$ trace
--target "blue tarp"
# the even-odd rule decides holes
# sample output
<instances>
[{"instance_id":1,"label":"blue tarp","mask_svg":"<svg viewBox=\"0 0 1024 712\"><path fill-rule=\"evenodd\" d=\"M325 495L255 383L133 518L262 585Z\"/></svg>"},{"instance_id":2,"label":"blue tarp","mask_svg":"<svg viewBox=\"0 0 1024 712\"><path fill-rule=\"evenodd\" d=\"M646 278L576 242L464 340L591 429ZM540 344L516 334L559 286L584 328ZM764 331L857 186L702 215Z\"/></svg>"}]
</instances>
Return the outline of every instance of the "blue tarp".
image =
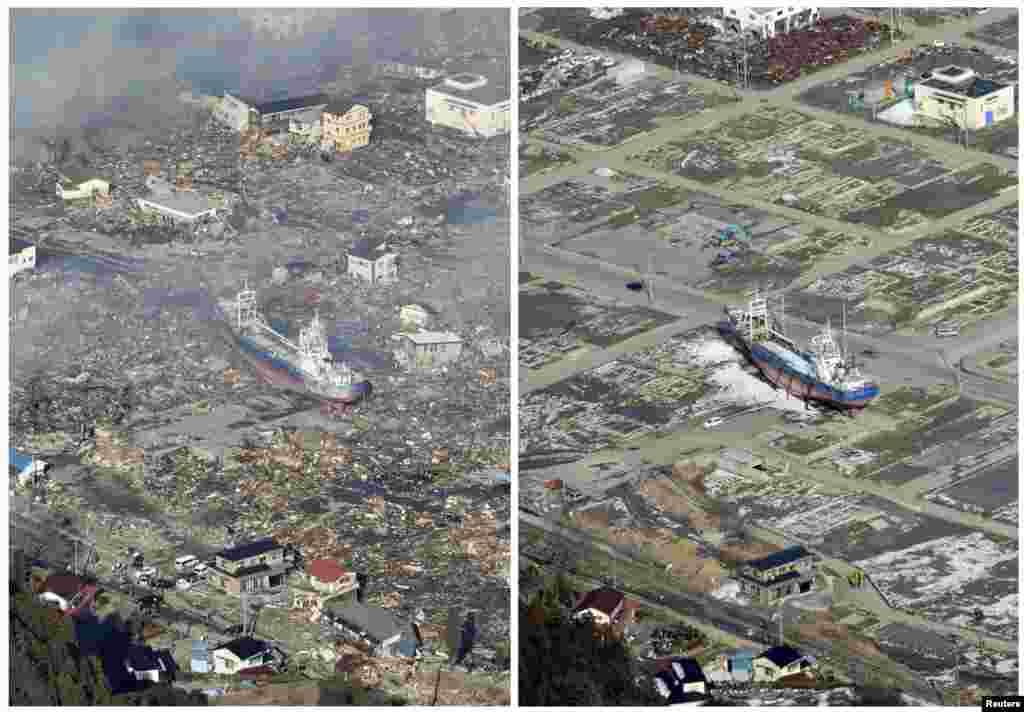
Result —
<instances>
[{"instance_id":1,"label":"blue tarp","mask_svg":"<svg viewBox=\"0 0 1024 712\"><path fill-rule=\"evenodd\" d=\"M276 224L285 224L287 221L287 213L285 209L276 207L270 209L272 221Z\"/></svg>"},{"instance_id":2,"label":"blue tarp","mask_svg":"<svg viewBox=\"0 0 1024 712\"><path fill-rule=\"evenodd\" d=\"M364 209L358 209L352 211L352 221L357 224L365 224L369 222L369 211Z\"/></svg>"},{"instance_id":3,"label":"blue tarp","mask_svg":"<svg viewBox=\"0 0 1024 712\"><path fill-rule=\"evenodd\" d=\"M20 453L14 448L12 446L9 450L10 464L14 466L19 473L30 467L33 463L34 459L32 456Z\"/></svg>"}]
</instances>

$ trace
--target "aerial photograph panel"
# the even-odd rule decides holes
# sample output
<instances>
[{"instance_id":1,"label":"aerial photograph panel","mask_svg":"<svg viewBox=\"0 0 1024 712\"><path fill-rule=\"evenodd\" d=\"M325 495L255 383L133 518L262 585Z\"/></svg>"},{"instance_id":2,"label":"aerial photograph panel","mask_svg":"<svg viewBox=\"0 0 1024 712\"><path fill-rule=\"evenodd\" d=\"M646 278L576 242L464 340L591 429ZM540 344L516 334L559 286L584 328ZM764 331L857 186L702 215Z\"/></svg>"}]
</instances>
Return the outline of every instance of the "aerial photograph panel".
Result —
<instances>
[{"instance_id":1,"label":"aerial photograph panel","mask_svg":"<svg viewBox=\"0 0 1024 712\"><path fill-rule=\"evenodd\" d=\"M1016 694L1019 682L1018 483L1019 12L1014 8L727 7L529 8L519 9L519 497L519 704L526 706L977 706L985 696Z\"/></svg>"},{"instance_id":2,"label":"aerial photograph panel","mask_svg":"<svg viewBox=\"0 0 1024 712\"><path fill-rule=\"evenodd\" d=\"M417 705L506 706L511 703L510 228L511 12L506 9L12 9L9 259L9 374L10 705Z\"/></svg>"}]
</instances>

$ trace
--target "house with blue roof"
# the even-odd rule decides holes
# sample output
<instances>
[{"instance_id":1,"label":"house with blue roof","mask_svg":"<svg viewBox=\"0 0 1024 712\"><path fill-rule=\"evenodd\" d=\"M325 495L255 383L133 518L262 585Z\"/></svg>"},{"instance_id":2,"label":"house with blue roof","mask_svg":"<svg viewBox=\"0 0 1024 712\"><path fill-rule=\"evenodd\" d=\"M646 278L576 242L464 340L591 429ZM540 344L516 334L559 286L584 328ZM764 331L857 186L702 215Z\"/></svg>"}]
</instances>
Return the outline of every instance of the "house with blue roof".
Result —
<instances>
[{"instance_id":1,"label":"house with blue roof","mask_svg":"<svg viewBox=\"0 0 1024 712\"><path fill-rule=\"evenodd\" d=\"M670 659L666 669L659 671L654 677L655 688L659 695L665 699L668 705L702 706L710 701L707 680L699 663L693 658L678 657Z\"/></svg>"},{"instance_id":2,"label":"house with blue roof","mask_svg":"<svg viewBox=\"0 0 1024 712\"><path fill-rule=\"evenodd\" d=\"M31 484L35 476L43 474L48 464L44 461L36 458L32 455L20 452L14 448L9 448L10 468L10 473L19 486L27 486Z\"/></svg>"}]
</instances>

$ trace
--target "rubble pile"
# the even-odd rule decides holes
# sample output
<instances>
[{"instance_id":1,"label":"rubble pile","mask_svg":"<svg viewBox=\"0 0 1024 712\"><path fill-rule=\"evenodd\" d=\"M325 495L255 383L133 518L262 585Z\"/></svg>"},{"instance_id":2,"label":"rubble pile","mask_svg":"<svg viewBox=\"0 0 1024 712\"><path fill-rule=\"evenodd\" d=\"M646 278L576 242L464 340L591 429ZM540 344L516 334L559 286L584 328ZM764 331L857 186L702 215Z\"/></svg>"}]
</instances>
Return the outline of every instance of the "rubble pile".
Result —
<instances>
[{"instance_id":1,"label":"rubble pile","mask_svg":"<svg viewBox=\"0 0 1024 712\"><path fill-rule=\"evenodd\" d=\"M144 451L140 448L132 448L122 446L112 430L98 425L95 430L95 447L93 455L93 463L99 466L121 468L133 467L143 465L144 461Z\"/></svg>"},{"instance_id":2,"label":"rubble pile","mask_svg":"<svg viewBox=\"0 0 1024 712\"><path fill-rule=\"evenodd\" d=\"M423 567L414 561L408 560L400 561L388 560L383 562L382 567L382 573L386 576L414 576L423 572Z\"/></svg>"},{"instance_id":3,"label":"rubble pile","mask_svg":"<svg viewBox=\"0 0 1024 712\"><path fill-rule=\"evenodd\" d=\"M458 546L464 554L478 562L482 573L486 576L503 575L508 567L511 548L508 542L500 541L497 536L497 523L494 513L487 507L481 511L464 514L461 527L450 529L448 533L448 543Z\"/></svg>"},{"instance_id":4,"label":"rubble pile","mask_svg":"<svg viewBox=\"0 0 1024 712\"><path fill-rule=\"evenodd\" d=\"M285 527L274 531L272 535L274 540L283 545L291 545L299 550L304 560L311 561L318 559L334 559L340 561L348 561L352 555L352 547L338 543L336 532L325 527L313 527L302 530L297 528Z\"/></svg>"}]
</instances>

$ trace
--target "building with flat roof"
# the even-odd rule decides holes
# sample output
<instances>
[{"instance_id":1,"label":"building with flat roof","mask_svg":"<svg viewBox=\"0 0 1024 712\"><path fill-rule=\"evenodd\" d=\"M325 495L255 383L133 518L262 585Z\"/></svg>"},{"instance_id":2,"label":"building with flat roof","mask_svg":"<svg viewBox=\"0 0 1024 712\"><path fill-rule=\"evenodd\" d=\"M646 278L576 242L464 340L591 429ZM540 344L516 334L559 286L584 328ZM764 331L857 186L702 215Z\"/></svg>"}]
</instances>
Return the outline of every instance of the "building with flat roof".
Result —
<instances>
[{"instance_id":1,"label":"building with flat roof","mask_svg":"<svg viewBox=\"0 0 1024 712\"><path fill-rule=\"evenodd\" d=\"M1000 83L979 77L972 69L954 65L932 70L932 77L917 83L914 87L914 107L916 116L935 122L945 123L952 120L961 128L980 129L1015 116L1014 85Z\"/></svg>"},{"instance_id":2,"label":"building with flat roof","mask_svg":"<svg viewBox=\"0 0 1024 712\"><path fill-rule=\"evenodd\" d=\"M336 151L344 153L369 144L372 127L371 121L372 116L368 107L350 100L338 100L326 105L321 114L321 135L323 143L330 144Z\"/></svg>"},{"instance_id":3,"label":"building with flat roof","mask_svg":"<svg viewBox=\"0 0 1024 712\"><path fill-rule=\"evenodd\" d=\"M474 136L489 137L508 132L510 128L510 117L509 78L492 69L480 67L450 75L438 84L426 90L426 120L432 124L450 127Z\"/></svg>"},{"instance_id":4,"label":"building with flat roof","mask_svg":"<svg viewBox=\"0 0 1024 712\"><path fill-rule=\"evenodd\" d=\"M814 555L801 545L787 547L787 548L763 558L746 562L740 570L739 578L742 592L756 602L765 606L789 595L811 591L814 585L815 571Z\"/></svg>"},{"instance_id":5,"label":"building with flat roof","mask_svg":"<svg viewBox=\"0 0 1024 712\"><path fill-rule=\"evenodd\" d=\"M442 367L457 360L461 355L463 340L458 335L446 332L419 331L403 334L403 347L396 355L397 359L403 366L414 369L430 369Z\"/></svg>"},{"instance_id":6,"label":"building with flat roof","mask_svg":"<svg viewBox=\"0 0 1024 712\"><path fill-rule=\"evenodd\" d=\"M202 194L190 191L154 191L154 193L144 198L140 197L134 200L140 209L156 213L169 223L195 223L203 219L212 219L216 217L218 207Z\"/></svg>"},{"instance_id":7,"label":"building with flat roof","mask_svg":"<svg viewBox=\"0 0 1024 712\"><path fill-rule=\"evenodd\" d=\"M731 32L748 34L762 39L766 39L798 29L810 27L816 23L820 15L818 7L800 6L786 6L784 7L731 7L723 8L722 13L726 30Z\"/></svg>"}]
</instances>

